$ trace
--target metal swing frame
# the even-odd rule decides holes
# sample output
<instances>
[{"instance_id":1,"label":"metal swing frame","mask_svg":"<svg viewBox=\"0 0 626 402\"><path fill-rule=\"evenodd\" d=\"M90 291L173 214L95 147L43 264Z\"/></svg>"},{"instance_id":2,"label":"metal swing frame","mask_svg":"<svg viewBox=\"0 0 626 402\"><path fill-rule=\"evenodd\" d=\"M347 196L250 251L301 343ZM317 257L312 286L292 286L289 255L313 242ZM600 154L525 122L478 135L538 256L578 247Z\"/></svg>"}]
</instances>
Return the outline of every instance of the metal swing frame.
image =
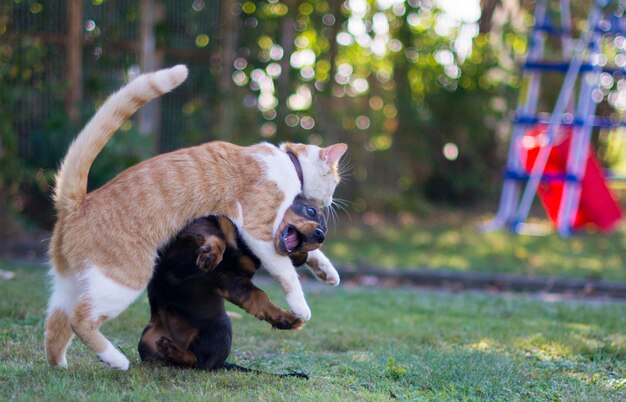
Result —
<instances>
[{"instance_id":1,"label":"metal swing frame","mask_svg":"<svg viewBox=\"0 0 626 402\"><path fill-rule=\"evenodd\" d=\"M579 203L582 178L585 172L592 129L596 127L606 127L625 126L625 122L595 116L597 103L592 100L592 92L598 88L601 72L619 72L626 76L626 68L606 68L600 62L602 36L624 32L624 18L617 16L611 21L604 19L603 12L610 0L596 0L587 16L586 29L575 42L572 35L569 0L559 0L560 12L560 28L554 27L548 13L546 0L538 0L535 10L535 24L532 31L527 59L523 67L524 88L521 93L514 121L499 208L495 218L482 226L481 230L490 231L506 227L517 233L523 232L529 212L541 182L558 179L564 183L563 193L557 219L557 230L561 236L567 237L572 234ZM552 113L546 118L538 117L537 112L541 76L542 72L558 72L566 75ZM566 172L558 177L546 176L544 172L550 153L561 126L572 126L572 136L568 153ZM544 140L529 175L520 161L520 142L528 129L535 124L546 124L547 128ZM543 60L547 36L560 36L563 62L553 62ZM577 81L579 85L577 100L573 99Z\"/></svg>"}]
</instances>

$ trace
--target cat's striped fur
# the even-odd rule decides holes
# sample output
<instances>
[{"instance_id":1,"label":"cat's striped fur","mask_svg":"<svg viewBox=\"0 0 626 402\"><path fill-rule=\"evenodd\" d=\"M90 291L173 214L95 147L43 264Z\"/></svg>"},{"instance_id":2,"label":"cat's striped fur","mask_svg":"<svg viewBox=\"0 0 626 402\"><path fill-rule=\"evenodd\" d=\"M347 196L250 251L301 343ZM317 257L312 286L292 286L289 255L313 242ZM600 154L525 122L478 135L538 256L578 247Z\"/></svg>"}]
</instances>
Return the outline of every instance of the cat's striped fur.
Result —
<instances>
[{"instance_id":1,"label":"cat's striped fur","mask_svg":"<svg viewBox=\"0 0 626 402\"><path fill-rule=\"evenodd\" d=\"M54 366L66 366L66 351L74 334L103 361L115 369L126 370L130 361L99 332L100 325L122 313L141 292L150 280L157 250L194 218L209 215L223 215L235 222L245 241L283 288L288 304L295 315L304 320L310 319L310 314L296 273L288 257L277 255L272 240L284 213L301 189L300 180L285 150L295 153L302 166L304 179L303 195L325 207L332 202L332 194L339 180L336 164L347 148L344 143L322 148L310 145L284 144L279 148L266 143L243 147L223 142L212 142L160 155L127 169L103 186L91 192L86 193L88 172L95 158L125 120L148 101L173 89L187 78L186 66L176 67L140 76L109 98L71 145L58 173L54 190L54 203L58 215L50 245L52 292L48 308L45 343L48 362Z\"/></svg>"}]
</instances>

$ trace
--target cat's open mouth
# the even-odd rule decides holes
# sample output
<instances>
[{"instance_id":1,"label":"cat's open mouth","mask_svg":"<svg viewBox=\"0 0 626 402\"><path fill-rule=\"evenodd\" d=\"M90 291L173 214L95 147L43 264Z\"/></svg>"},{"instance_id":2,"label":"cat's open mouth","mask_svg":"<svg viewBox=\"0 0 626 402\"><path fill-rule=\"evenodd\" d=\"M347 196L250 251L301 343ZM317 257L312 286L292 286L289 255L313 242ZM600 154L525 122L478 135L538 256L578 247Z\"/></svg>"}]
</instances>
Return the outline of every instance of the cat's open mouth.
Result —
<instances>
[{"instance_id":1,"label":"cat's open mouth","mask_svg":"<svg viewBox=\"0 0 626 402\"><path fill-rule=\"evenodd\" d=\"M300 248L303 244L305 239L303 235L292 225L288 225L283 231L281 235L281 241L283 249L288 253L295 251Z\"/></svg>"}]
</instances>

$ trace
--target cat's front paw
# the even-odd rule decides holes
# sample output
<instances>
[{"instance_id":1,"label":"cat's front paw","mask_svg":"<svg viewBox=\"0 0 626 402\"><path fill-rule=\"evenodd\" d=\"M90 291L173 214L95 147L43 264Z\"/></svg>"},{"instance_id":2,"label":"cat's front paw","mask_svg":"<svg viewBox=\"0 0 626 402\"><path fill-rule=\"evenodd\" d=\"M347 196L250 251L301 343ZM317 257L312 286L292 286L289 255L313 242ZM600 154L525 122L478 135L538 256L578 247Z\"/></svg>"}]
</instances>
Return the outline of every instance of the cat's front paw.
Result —
<instances>
[{"instance_id":1,"label":"cat's front paw","mask_svg":"<svg viewBox=\"0 0 626 402\"><path fill-rule=\"evenodd\" d=\"M332 273L327 274L326 278L324 282L329 285L334 286L338 286L340 282L340 278L338 273L336 272L338 271L335 271Z\"/></svg>"},{"instance_id":2,"label":"cat's front paw","mask_svg":"<svg viewBox=\"0 0 626 402\"><path fill-rule=\"evenodd\" d=\"M328 258L318 250L311 252L306 262L306 266L315 277L322 282L334 286L340 285L340 278L338 272Z\"/></svg>"},{"instance_id":3,"label":"cat's front paw","mask_svg":"<svg viewBox=\"0 0 626 402\"><path fill-rule=\"evenodd\" d=\"M308 305L307 305L305 301L294 303L289 303L289 300L287 300L289 305L290 305L291 311L296 317L304 321L309 321L311 318L311 311Z\"/></svg>"},{"instance_id":4,"label":"cat's front paw","mask_svg":"<svg viewBox=\"0 0 626 402\"><path fill-rule=\"evenodd\" d=\"M319 274L315 276L317 276L319 280L326 284L333 286L337 286L340 282L340 278L338 273L330 261L326 260L321 260L323 261L319 261L316 271Z\"/></svg>"}]
</instances>

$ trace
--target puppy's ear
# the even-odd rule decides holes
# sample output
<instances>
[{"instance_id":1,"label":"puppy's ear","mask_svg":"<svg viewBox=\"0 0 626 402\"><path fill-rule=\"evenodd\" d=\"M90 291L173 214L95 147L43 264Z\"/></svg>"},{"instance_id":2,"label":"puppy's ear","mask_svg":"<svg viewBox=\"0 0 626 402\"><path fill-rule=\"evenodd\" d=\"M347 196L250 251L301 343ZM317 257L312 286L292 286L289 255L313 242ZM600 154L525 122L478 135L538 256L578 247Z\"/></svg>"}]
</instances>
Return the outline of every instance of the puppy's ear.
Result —
<instances>
[{"instance_id":1,"label":"puppy's ear","mask_svg":"<svg viewBox=\"0 0 626 402\"><path fill-rule=\"evenodd\" d=\"M343 143L338 143L325 148L320 149L319 155L320 159L326 161L329 166L333 166L337 164L340 158L344 155L347 150L348 146Z\"/></svg>"}]
</instances>

